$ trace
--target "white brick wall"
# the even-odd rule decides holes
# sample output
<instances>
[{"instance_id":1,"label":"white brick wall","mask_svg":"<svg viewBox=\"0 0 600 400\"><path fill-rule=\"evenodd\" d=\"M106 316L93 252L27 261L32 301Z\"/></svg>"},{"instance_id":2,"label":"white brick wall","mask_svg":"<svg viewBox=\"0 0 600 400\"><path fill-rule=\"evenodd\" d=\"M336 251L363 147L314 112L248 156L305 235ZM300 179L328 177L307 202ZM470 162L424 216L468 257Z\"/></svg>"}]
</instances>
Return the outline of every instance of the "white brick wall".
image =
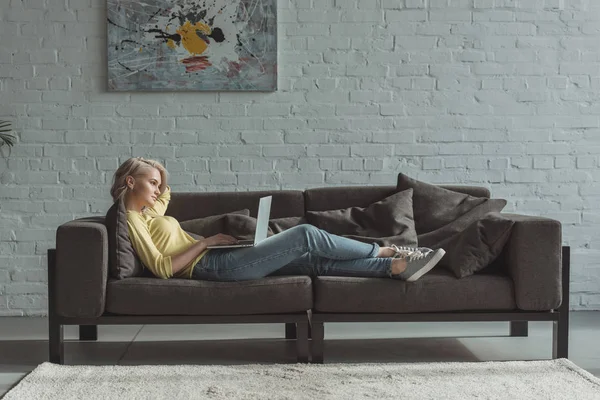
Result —
<instances>
[{"instance_id":1,"label":"white brick wall","mask_svg":"<svg viewBox=\"0 0 600 400\"><path fill-rule=\"evenodd\" d=\"M46 313L46 250L55 246L55 227L78 216L103 215L110 205L109 184L116 166L133 155L161 159L169 170L174 191L215 191L287 189L353 184L393 185L398 171L432 183L461 183L488 187L494 196L508 199L506 211L556 218L563 223L564 244L572 247L572 309L600 309L600 105L600 2L593 0L279 0L279 92L270 93L106 93L106 0L0 0L0 117L14 120L20 140L10 152L4 147L0 159L0 315L42 315Z\"/></svg>"}]
</instances>

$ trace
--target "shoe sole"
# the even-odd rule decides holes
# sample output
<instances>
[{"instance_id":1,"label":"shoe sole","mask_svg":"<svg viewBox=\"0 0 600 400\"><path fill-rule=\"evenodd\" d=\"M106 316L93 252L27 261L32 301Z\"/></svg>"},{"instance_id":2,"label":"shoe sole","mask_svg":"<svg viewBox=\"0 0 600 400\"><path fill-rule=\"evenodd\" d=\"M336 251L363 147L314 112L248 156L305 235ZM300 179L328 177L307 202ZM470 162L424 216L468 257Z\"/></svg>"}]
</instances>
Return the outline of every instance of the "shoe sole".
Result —
<instances>
[{"instance_id":1,"label":"shoe sole","mask_svg":"<svg viewBox=\"0 0 600 400\"><path fill-rule=\"evenodd\" d=\"M438 249L428 263L426 264L419 270L409 277L406 281L409 282L413 282L417 280L432 269L441 259L445 254L445 250L441 249Z\"/></svg>"}]
</instances>

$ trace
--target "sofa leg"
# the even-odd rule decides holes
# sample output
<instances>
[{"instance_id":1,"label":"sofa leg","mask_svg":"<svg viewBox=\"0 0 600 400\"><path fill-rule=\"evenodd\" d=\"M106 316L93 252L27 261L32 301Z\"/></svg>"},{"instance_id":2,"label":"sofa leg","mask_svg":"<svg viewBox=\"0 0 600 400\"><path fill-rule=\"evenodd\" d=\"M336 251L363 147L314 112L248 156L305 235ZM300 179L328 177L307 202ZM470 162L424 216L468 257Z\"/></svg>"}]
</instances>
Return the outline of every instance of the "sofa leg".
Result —
<instances>
[{"instance_id":1,"label":"sofa leg","mask_svg":"<svg viewBox=\"0 0 600 400\"><path fill-rule=\"evenodd\" d=\"M97 341L98 336L97 335L97 325L79 325L79 340L82 341Z\"/></svg>"},{"instance_id":2,"label":"sofa leg","mask_svg":"<svg viewBox=\"0 0 600 400\"><path fill-rule=\"evenodd\" d=\"M562 246L562 302L558 310L558 320L553 322L553 345L552 358L568 358L569 334L569 315L570 293L570 246Z\"/></svg>"},{"instance_id":3,"label":"sofa leg","mask_svg":"<svg viewBox=\"0 0 600 400\"><path fill-rule=\"evenodd\" d=\"M57 364L64 364L64 340L63 325L55 323L51 319L49 322L49 362Z\"/></svg>"},{"instance_id":4,"label":"sofa leg","mask_svg":"<svg viewBox=\"0 0 600 400\"><path fill-rule=\"evenodd\" d=\"M517 337L527 337L528 335L528 321L510 321L510 336Z\"/></svg>"},{"instance_id":5,"label":"sofa leg","mask_svg":"<svg viewBox=\"0 0 600 400\"><path fill-rule=\"evenodd\" d=\"M296 339L296 324L294 323L285 323L285 339Z\"/></svg>"},{"instance_id":6,"label":"sofa leg","mask_svg":"<svg viewBox=\"0 0 600 400\"><path fill-rule=\"evenodd\" d=\"M55 312L56 308L55 303L56 299L55 294L56 253L56 249L48 249L47 253L48 255L48 326L49 362L57 364L64 364L64 339L63 326L58 320Z\"/></svg>"},{"instance_id":7,"label":"sofa leg","mask_svg":"<svg viewBox=\"0 0 600 400\"><path fill-rule=\"evenodd\" d=\"M296 323L296 330L297 336L296 340L297 356L297 363L308 363L309 359L308 333L308 322Z\"/></svg>"},{"instance_id":8,"label":"sofa leg","mask_svg":"<svg viewBox=\"0 0 600 400\"><path fill-rule=\"evenodd\" d=\"M553 344L552 357L553 359L560 358L568 358L568 328L569 330L568 316L565 317L559 316L559 321L553 321Z\"/></svg>"},{"instance_id":9,"label":"sofa leg","mask_svg":"<svg viewBox=\"0 0 600 400\"><path fill-rule=\"evenodd\" d=\"M316 363L323 364L324 360L324 322L311 322L312 346L312 363Z\"/></svg>"}]
</instances>

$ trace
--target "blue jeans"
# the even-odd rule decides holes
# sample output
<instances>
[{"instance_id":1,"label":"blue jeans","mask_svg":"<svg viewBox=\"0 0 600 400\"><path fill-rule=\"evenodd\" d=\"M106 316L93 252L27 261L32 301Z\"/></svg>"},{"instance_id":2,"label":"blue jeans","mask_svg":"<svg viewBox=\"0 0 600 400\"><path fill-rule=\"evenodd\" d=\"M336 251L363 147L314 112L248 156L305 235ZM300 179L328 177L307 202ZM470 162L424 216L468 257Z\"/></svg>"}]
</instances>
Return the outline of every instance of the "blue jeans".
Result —
<instances>
[{"instance_id":1,"label":"blue jeans","mask_svg":"<svg viewBox=\"0 0 600 400\"><path fill-rule=\"evenodd\" d=\"M212 249L195 265L191 279L222 281L241 281L259 279L267 276L282 275L307 275L312 276L325 275L369 277L391 277L391 266L392 258L376 258L380 248L377 243L369 244L331 234L310 224L301 224L265 239L256 246L247 248L219 249Z\"/></svg>"}]
</instances>

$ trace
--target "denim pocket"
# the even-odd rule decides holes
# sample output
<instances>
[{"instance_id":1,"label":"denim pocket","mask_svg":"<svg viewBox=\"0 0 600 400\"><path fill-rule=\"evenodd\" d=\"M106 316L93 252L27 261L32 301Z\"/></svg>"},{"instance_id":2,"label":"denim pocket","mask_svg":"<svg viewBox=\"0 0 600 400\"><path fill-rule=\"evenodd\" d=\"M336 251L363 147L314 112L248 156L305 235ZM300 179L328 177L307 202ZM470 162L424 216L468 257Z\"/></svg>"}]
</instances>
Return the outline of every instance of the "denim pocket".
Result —
<instances>
[{"instance_id":1,"label":"denim pocket","mask_svg":"<svg viewBox=\"0 0 600 400\"><path fill-rule=\"evenodd\" d=\"M195 266L192 275L193 279L208 280L216 281L220 279L219 278L218 269L219 271L219 265L222 261L221 253L219 251L211 250L201 258Z\"/></svg>"},{"instance_id":2,"label":"denim pocket","mask_svg":"<svg viewBox=\"0 0 600 400\"><path fill-rule=\"evenodd\" d=\"M193 269L192 276L193 279L197 279L206 280L207 276L208 268L208 263L207 263L209 256L208 252L197 262Z\"/></svg>"}]
</instances>

